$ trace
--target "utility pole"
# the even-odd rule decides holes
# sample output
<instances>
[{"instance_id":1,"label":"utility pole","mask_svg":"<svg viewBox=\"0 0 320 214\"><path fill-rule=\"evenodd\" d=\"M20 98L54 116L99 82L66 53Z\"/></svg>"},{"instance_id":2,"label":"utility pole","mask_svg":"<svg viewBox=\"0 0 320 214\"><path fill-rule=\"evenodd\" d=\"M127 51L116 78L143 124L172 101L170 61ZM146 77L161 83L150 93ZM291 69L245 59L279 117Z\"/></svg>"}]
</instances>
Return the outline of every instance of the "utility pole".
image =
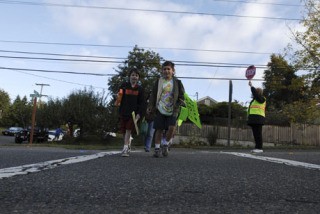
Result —
<instances>
[{"instance_id":1,"label":"utility pole","mask_svg":"<svg viewBox=\"0 0 320 214\"><path fill-rule=\"evenodd\" d=\"M34 94L30 94L30 98L31 96L33 100L33 105L32 118L32 122L31 126L29 144L32 145L34 133L35 120L36 116L37 102L37 98L40 98L40 96L39 92L38 92L34 90Z\"/></svg>"},{"instance_id":2,"label":"utility pole","mask_svg":"<svg viewBox=\"0 0 320 214\"><path fill-rule=\"evenodd\" d=\"M51 86L49 84L37 83L36 84L37 86L41 86L40 93L39 102L39 106L41 106L41 98L42 96L46 96L47 95L42 95L43 87L46 86Z\"/></svg>"},{"instance_id":3,"label":"utility pole","mask_svg":"<svg viewBox=\"0 0 320 214\"><path fill-rule=\"evenodd\" d=\"M228 139L227 144L230 148L231 129L231 109L232 111L231 107L232 101L233 87L232 80L229 80L229 97L228 112Z\"/></svg>"}]
</instances>

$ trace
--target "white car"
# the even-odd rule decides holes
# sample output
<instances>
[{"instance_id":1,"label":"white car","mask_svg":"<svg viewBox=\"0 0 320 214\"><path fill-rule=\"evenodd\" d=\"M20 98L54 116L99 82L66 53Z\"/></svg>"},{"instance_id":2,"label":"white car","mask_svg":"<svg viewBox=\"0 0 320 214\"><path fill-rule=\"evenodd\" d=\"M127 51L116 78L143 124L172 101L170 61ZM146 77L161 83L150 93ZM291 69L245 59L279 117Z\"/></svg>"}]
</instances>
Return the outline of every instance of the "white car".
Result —
<instances>
[{"instance_id":1,"label":"white car","mask_svg":"<svg viewBox=\"0 0 320 214\"><path fill-rule=\"evenodd\" d=\"M49 130L48 133L48 141L61 141L63 139L64 135L64 133L60 133L59 138L58 139L54 139L55 137L56 130Z\"/></svg>"},{"instance_id":2,"label":"white car","mask_svg":"<svg viewBox=\"0 0 320 214\"><path fill-rule=\"evenodd\" d=\"M73 133L74 138L75 137L79 137L80 135L80 128L76 129L75 129ZM107 136L116 137L116 133L112 132L105 132L104 138L105 137L109 137Z\"/></svg>"}]
</instances>

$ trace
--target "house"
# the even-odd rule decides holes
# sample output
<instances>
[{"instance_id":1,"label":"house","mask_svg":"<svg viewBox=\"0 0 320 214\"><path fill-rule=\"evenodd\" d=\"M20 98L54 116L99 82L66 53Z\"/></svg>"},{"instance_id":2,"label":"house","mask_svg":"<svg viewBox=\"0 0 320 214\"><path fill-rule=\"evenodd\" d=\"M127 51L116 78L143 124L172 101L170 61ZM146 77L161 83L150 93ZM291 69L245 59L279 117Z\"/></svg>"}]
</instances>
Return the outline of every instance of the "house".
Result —
<instances>
[{"instance_id":1,"label":"house","mask_svg":"<svg viewBox=\"0 0 320 214\"><path fill-rule=\"evenodd\" d=\"M208 96L201 98L197 100L197 104L204 104L208 106L212 106L213 104L218 103L217 101L212 98Z\"/></svg>"}]
</instances>

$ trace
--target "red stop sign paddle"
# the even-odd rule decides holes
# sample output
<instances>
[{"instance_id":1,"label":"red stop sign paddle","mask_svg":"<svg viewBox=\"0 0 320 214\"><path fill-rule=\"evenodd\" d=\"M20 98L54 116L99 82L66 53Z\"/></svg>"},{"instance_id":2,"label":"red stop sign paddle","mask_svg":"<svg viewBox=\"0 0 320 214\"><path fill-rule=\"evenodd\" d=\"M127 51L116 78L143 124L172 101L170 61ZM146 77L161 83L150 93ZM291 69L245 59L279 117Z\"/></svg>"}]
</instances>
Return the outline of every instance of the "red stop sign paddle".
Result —
<instances>
[{"instance_id":1,"label":"red stop sign paddle","mask_svg":"<svg viewBox=\"0 0 320 214\"><path fill-rule=\"evenodd\" d=\"M253 65L249 66L246 70L246 74L245 75L248 80L251 80L255 75L256 71L256 67Z\"/></svg>"}]
</instances>

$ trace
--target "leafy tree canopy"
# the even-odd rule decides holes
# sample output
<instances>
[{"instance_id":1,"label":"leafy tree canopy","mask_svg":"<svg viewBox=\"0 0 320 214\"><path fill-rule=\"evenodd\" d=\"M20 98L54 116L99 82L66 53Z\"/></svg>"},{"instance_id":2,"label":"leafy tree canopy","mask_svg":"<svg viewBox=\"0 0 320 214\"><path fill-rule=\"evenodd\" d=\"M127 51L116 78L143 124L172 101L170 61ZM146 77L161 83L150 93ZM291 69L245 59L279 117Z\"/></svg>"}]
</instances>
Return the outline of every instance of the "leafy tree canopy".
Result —
<instances>
[{"instance_id":1,"label":"leafy tree canopy","mask_svg":"<svg viewBox=\"0 0 320 214\"><path fill-rule=\"evenodd\" d=\"M281 109L285 105L304 98L307 90L305 86L304 79L296 75L296 71L294 67L288 64L288 63L281 55L271 55L271 60L268 64L268 69L264 71L264 76L265 82L263 83L264 89L264 94L267 99L267 104L268 108Z\"/></svg>"},{"instance_id":2,"label":"leafy tree canopy","mask_svg":"<svg viewBox=\"0 0 320 214\"><path fill-rule=\"evenodd\" d=\"M296 64L297 68L301 68L310 72L306 76L306 80L308 80L308 84L312 86L310 91L314 97L319 97L320 93L320 33L320 29L319 25L320 21L320 0L304 0L305 4L305 16L302 22L304 29L303 31L297 31L293 32L294 40L301 48L295 52L294 57L294 63Z\"/></svg>"},{"instance_id":3,"label":"leafy tree canopy","mask_svg":"<svg viewBox=\"0 0 320 214\"><path fill-rule=\"evenodd\" d=\"M153 83L158 76L159 78L161 68L161 64L160 62L162 59L159 54L152 51L142 49L135 46L131 52L130 50L127 60L124 61L123 64L119 65L116 70L117 74L111 78L108 84L108 88L110 92L113 97L117 94L120 86L123 82L128 81L128 77L130 69L135 68L139 69L140 75L140 81L147 94L151 90Z\"/></svg>"}]
</instances>

